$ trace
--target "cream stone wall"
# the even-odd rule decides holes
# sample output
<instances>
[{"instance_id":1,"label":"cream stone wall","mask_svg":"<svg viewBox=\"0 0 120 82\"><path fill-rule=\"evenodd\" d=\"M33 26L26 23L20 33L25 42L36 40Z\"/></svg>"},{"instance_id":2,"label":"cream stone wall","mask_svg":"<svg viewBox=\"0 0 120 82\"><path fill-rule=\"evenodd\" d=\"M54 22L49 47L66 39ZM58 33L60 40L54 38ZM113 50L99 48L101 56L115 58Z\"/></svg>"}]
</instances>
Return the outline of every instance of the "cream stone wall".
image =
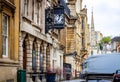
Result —
<instances>
[{"instance_id":1,"label":"cream stone wall","mask_svg":"<svg viewBox=\"0 0 120 82\"><path fill-rule=\"evenodd\" d=\"M0 78L0 82L6 82L8 80L12 80L13 82L17 82L17 67L11 67L7 66L5 67L0 67L0 75L1 73Z\"/></svg>"},{"instance_id":2,"label":"cream stone wall","mask_svg":"<svg viewBox=\"0 0 120 82\"><path fill-rule=\"evenodd\" d=\"M19 49L18 43L19 45L19 8L20 10L19 5L19 0L0 0L0 4L4 4L2 5L0 5L0 11L1 9L0 14L0 82L5 82L9 81L13 82L17 82L17 71L19 66L18 59L18 49L19 51L18 47ZM3 39L2 35L3 37L2 33L3 27L2 28L3 24L3 13L7 15L9 17L8 24L8 47L7 45L8 51L8 57L4 57L3 54Z\"/></svg>"}]
</instances>

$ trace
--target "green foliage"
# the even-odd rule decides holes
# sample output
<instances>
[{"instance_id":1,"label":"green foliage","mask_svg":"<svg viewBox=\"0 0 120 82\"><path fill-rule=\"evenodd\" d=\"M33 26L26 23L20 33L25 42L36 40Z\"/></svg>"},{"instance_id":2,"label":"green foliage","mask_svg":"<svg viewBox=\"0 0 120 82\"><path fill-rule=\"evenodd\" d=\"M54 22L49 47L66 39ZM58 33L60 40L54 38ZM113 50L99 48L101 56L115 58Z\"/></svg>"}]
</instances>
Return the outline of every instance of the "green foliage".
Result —
<instances>
[{"instance_id":1,"label":"green foliage","mask_svg":"<svg viewBox=\"0 0 120 82\"><path fill-rule=\"evenodd\" d=\"M103 37L101 41L102 44L107 43L109 43L111 41L111 37L109 36L105 36L107 37Z\"/></svg>"}]
</instances>

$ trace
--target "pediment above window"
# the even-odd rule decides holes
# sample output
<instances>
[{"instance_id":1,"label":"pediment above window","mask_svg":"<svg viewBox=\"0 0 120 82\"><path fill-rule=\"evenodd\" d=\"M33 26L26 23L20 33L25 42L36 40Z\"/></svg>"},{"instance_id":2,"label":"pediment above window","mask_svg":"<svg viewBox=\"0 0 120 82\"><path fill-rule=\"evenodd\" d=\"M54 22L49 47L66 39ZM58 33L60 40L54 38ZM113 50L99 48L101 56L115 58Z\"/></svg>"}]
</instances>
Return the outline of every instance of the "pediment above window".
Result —
<instances>
[{"instance_id":1,"label":"pediment above window","mask_svg":"<svg viewBox=\"0 0 120 82\"><path fill-rule=\"evenodd\" d=\"M15 0L0 0L0 11L3 11L4 6L5 7L11 10L13 11L11 12L14 12L16 7L15 8L14 1Z\"/></svg>"}]
</instances>

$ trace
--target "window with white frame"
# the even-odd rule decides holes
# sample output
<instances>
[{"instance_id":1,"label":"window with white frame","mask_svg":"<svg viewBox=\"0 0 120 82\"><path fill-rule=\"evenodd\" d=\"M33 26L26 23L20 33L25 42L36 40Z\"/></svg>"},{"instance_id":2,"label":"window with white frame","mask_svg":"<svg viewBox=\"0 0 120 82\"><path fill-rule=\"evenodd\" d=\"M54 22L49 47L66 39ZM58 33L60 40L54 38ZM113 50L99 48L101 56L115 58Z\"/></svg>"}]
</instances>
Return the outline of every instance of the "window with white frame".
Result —
<instances>
[{"instance_id":1,"label":"window with white frame","mask_svg":"<svg viewBox=\"0 0 120 82\"><path fill-rule=\"evenodd\" d=\"M3 57L8 57L8 26L9 16L5 14L3 14L2 28L2 51Z\"/></svg>"}]
</instances>

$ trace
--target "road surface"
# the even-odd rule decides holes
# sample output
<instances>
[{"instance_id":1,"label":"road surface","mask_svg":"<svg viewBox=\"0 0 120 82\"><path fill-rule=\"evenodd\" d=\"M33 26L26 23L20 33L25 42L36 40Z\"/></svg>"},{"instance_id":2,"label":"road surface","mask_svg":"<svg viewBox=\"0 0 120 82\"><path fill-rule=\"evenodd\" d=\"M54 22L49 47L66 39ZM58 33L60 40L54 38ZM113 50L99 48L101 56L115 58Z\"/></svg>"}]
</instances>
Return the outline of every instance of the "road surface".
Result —
<instances>
[{"instance_id":1,"label":"road surface","mask_svg":"<svg viewBox=\"0 0 120 82\"><path fill-rule=\"evenodd\" d=\"M87 82L112 82L112 80L90 80ZM60 82L85 82L85 80L77 79L73 80L63 81Z\"/></svg>"}]
</instances>

